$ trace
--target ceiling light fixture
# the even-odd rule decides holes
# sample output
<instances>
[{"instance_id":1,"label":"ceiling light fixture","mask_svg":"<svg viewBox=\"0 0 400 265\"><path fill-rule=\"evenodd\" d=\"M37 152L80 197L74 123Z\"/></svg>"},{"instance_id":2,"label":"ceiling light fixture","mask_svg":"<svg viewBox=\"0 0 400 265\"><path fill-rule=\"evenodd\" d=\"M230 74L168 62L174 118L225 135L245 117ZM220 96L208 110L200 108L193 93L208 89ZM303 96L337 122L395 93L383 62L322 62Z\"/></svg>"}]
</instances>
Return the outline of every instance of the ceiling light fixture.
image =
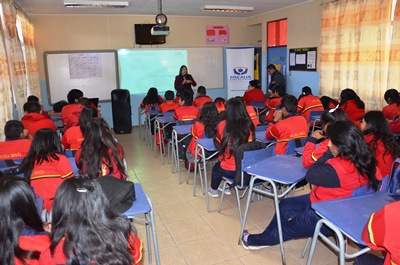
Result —
<instances>
[{"instance_id":1,"label":"ceiling light fixture","mask_svg":"<svg viewBox=\"0 0 400 265\"><path fill-rule=\"evenodd\" d=\"M84 0L64 0L64 5L65 7L74 8L125 8L129 6L129 2L125 1L104 1Z\"/></svg>"},{"instance_id":2,"label":"ceiling light fixture","mask_svg":"<svg viewBox=\"0 0 400 265\"><path fill-rule=\"evenodd\" d=\"M213 5L205 5L201 10L201 11L210 12L221 12L240 13L247 13L253 11L254 11L254 7L240 6L231 6Z\"/></svg>"}]
</instances>

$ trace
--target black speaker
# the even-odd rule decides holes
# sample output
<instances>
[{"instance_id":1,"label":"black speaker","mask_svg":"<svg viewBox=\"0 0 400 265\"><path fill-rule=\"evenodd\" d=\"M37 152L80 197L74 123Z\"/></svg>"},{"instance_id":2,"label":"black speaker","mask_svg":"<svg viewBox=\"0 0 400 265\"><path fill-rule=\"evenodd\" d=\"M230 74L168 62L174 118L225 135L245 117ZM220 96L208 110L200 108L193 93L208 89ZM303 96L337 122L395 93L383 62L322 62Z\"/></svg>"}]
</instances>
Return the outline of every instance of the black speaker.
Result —
<instances>
[{"instance_id":1,"label":"black speaker","mask_svg":"<svg viewBox=\"0 0 400 265\"><path fill-rule=\"evenodd\" d=\"M112 112L114 128L114 132L118 134L126 134L131 133L132 129L131 112L130 95L129 90L123 89L116 89L111 92L112 108Z\"/></svg>"}]
</instances>

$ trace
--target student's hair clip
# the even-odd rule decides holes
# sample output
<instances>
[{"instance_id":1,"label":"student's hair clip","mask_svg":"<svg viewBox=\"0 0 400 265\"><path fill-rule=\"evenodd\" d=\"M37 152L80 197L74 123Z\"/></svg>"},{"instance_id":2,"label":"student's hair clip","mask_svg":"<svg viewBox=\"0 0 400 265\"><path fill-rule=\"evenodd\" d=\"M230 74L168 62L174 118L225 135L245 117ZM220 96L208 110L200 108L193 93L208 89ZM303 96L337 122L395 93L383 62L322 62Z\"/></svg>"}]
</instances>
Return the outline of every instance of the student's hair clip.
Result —
<instances>
[{"instance_id":1,"label":"student's hair clip","mask_svg":"<svg viewBox=\"0 0 400 265\"><path fill-rule=\"evenodd\" d=\"M77 188L77 192L81 193L85 193L89 192L89 190L85 188Z\"/></svg>"},{"instance_id":2,"label":"student's hair clip","mask_svg":"<svg viewBox=\"0 0 400 265\"><path fill-rule=\"evenodd\" d=\"M329 113L333 113L334 111L338 109L339 105L338 103L335 108L329 110Z\"/></svg>"}]
</instances>

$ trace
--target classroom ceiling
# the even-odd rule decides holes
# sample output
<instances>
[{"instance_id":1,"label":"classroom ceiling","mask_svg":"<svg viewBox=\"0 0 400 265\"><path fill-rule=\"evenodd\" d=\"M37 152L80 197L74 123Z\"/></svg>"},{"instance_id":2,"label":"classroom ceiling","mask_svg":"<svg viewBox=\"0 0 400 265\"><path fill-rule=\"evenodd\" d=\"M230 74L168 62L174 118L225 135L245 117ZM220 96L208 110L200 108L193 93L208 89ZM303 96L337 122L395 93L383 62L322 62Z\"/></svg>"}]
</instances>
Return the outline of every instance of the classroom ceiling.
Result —
<instances>
[{"instance_id":1,"label":"classroom ceiling","mask_svg":"<svg viewBox=\"0 0 400 265\"><path fill-rule=\"evenodd\" d=\"M218 1L204 0L162 0L162 13L167 15L194 16L232 17L249 17L295 5L312 1L314 0L227 0ZM158 0L103 0L109 2L128 1L130 5L126 8L68 8L64 7L64 0L13 0L29 15L55 14L66 15L75 15L80 14L84 15L95 14L120 15L156 15L158 12ZM254 7L254 11L247 13L231 13L209 12L203 12L199 10L206 5L217 5L240 6Z\"/></svg>"}]
</instances>

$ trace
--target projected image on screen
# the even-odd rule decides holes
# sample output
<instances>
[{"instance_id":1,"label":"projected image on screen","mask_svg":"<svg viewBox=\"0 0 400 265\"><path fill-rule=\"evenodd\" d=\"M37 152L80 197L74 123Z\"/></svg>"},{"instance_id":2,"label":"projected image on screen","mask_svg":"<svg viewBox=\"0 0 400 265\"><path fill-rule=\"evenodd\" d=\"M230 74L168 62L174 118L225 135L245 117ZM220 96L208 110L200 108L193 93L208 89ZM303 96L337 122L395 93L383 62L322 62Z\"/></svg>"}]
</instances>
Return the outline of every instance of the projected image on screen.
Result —
<instances>
[{"instance_id":1,"label":"projected image on screen","mask_svg":"<svg viewBox=\"0 0 400 265\"><path fill-rule=\"evenodd\" d=\"M120 74L120 87L123 89L128 89L131 94L146 94L150 87L156 87L160 95L163 95L166 90L171 90L175 91L174 86L175 76L178 75L180 67L188 64L187 50L150 50L142 49L138 50L130 49L118 49L118 55Z\"/></svg>"}]
</instances>

